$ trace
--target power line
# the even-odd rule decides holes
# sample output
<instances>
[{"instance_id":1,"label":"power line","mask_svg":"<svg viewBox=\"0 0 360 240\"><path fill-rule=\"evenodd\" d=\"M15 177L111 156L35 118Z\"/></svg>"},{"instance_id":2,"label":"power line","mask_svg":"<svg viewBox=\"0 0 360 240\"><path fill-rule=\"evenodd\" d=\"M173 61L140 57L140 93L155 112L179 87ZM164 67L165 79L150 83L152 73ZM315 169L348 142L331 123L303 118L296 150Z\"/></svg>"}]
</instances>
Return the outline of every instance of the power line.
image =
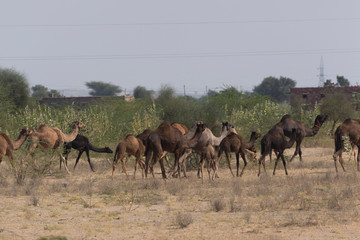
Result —
<instances>
[{"instance_id":1,"label":"power line","mask_svg":"<svg viewBox=\"0 0 360 240\"><path fill-rule=\"evenodd\" d=\"M199 25L222 24L250 24L273 23L290 23L313 22L334 22L355 21L359 21L360 18L311 18L307 19L283 19L273 20L269 19L261 20L243 20L237 21L233 20L229 21L203 21L181 22L156 22L144 23L146 22L140 23L95 23L61 24L0 24L0 27L7 28L33 27L38 27L42 28L47 27L115 27L138 26L151 26L174 25Z\"/></svg>"},{"instance_id":2,"label":"power line","mask_svg":"<svg viewBox=\"0 0 360 240\"><path fill-rule=\"evenodd\" d=\"M53 56L8 56L0 57L0 61L25 61L32 60L30 61L47 60L59 61L74 60L107 60L130 59L149 59L184 58L205 58L224 57L265 56L298 55L321 54L352 54L360 52L360 48L346 48L342 49L319 49L297 50L269 51L255 51L233 52L219 52L177 53L146 54L114 54L92 55L75 55Z\"/></svg>"}]
</instances>

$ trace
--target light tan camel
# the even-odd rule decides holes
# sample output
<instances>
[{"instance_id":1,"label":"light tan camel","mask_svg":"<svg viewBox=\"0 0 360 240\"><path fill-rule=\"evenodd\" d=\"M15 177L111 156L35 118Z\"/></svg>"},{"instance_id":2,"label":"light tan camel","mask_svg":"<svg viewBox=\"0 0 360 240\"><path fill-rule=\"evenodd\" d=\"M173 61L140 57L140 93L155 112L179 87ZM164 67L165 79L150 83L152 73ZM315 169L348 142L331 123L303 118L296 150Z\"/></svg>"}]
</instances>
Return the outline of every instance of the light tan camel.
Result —
<instances>
[{"instance_id":1,"label":"light tan camel","mask_svg":"<svg viewBox=\"0 0 360 240\"><path fill-rule=\"evenodd\" d=\"M174 164L178 172L180 178L181 167L180 158L184 154L186 149L191 148L198 140L201 136L205 128L205 124L198 124L197 126L195 135L190 139L186 139L182 133L176 128L172 126L166 122L163 122L158 128L151 133L147 139L146 160L145 165L146 167L145 172L145 176L147 176L148 167L154 177L153 167L159 160L160 164L163 178L167 178L162 158L161 157L164 151L174 153L175 159ZM150 162L151 154L153 155L151 164Z\"/></svg>"},{"instance_id":2,"label":"light tan camel","mask_svg":"<svg viewBox=\"0 0 360 240\"><path fill-rule=\"evenodd\" d=\"M119 142L116 149L113 162L113 166L112 177L114 176L114 172L117 164L120 159L122 166L123 170L127 177L128 177L126 166L124 159L126 153L127 153L129 157L131 155L136 157L135 167L134 172L134 180L136 173L137 167L139 164L142 170L142 176L144 179L144 174L145 164L141 159L141 155L145 153L145 147L141 139L129 134L123 140Z\"/></svg>"},{"instance_id":3,"label":"light tan camel","mask_svg":"<svg viewBox=\"0 0 360 240\"><path fill-rule=\"evenodd\" d=\"M245 152L252 152L248 150L248 149L253 147L256 140L256 139L260 137L260 133L252 132L250 138L251 139L247 142L244 141L243 137L235 133L232 133L225 137L221 142L219 148L218 157L219 159L223 151L224 152L225 152L226 157L228 166L233 177L234 177L234 175L231 168L230 159L230 154L231 152L235 152L236 156L237 176L241 177L247 164L246 158L245 156ZM244 165L239 176L239 173L239 156L240 154L244 162Z\"/></svg>"},{"instance_id":4,"label":"light tan camel","mask_svg":"<svg viewBox=\"0 0 360 240\"><path fill-rule=\"evenodd\" d=\"M198 168L198 177L200 177L201 170L201 166L204 164L204 160L208 161L209 163L214 162L218 164L216 160L217 156L214 152L215 148L219 146L221 141L228 135L231 133L236 133L236 131L233 124L232 124L228 122L223 122L221 132L219 137L216 137L209 128L206 128L202 134L198 141L192 149L197 152L201 153L201 159ZM194 131L189 130L188 134L184 136L189 139L193 137L193 133ZM191 155L191 149L188 149L183 157L184 158L186 158L190 153ZM203 123L202 121L198 121L194 123L197 124ZM210 157L213 156L213 159L208 159L208 157ZM208 146L209 145L213 146L212 147L212 148ZM214 176L217 176L216 172ZM216 167L218 167L217 164Z\"/></svg>"},{"instance_id":5,"label":"light tan camel","mask_svg":"<svg viewBox=\"0 0 360 240\"><path fill-rule=\"evenodd\" d=\"M336 161L337 163L337 157L339 157L339 161L343 171L345 171L345 167L344 169L342 154L345 150L344 141L344 137L348 137L351 145L352 146L356 145L358 149L357 160L357 170L360 171L359 163L360 161L360 120L354 119L346 119L336 130L334 135L335 145L335 150L333 156L336 172L338 172L337 166Z\"/></svg>"},{"instance_id":6,"label":"light tan camel","mask_svg":"<svg viewBox=\"0 0 360 240\"><path fill-rule=\"evenodd\" d=\"M80 128L85 125L81 122L76 121L73 125L72 131L68 134L63 133L59 128L55 127L50 127L43 124L29 136L30 143L28 147L28 152L25 158L30 154L33 154L34 150L38 147L42 150L47 149L53 149L54 151L64 144L64 143L73 141L77 136L79 132ZM59 151L58 153L60 156L60 168L61 166L61 162L63 162L67 172L70 173L65 163L65 159Z\"/></svg>"},{"instance_id":7,"label":"light tan camel","mask_svg":"<svg viewBox=\"0 0 360 240\"><path fill-rule=\"evenodd\" d=\"M2 161L2 157L6 156L10 159L10 163L13 168L15 169L14 163L13 154L14 151L19 149L25 141L30 134L32 134L33 131L26 128L23 128L20 132L19 136L18 137L15 141L11 140L9 136L3 133L0 133L0 164Z\"/></svg>"}]
</instances>

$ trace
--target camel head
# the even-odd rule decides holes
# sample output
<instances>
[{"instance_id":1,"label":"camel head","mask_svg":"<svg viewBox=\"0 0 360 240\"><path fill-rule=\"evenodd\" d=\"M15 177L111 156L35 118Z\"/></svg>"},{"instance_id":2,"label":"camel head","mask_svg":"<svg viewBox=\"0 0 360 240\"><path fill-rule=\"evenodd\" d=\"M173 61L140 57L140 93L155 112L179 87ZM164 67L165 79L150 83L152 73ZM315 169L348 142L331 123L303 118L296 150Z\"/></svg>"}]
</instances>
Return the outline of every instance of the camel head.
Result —
<instances>
[{"instance_id":1,"label":"camel head","mask_svg":"<svg viewBox=\"0 0 360 240\"><path fill-rule=\"evenodd\" d=\"M329 115L318 115L315 120L315 125L319 126L319 127L327 120L328 116Z\"/></svg>"},{"instance_id":2,"label":"camel head","mask_svg":"<svg viewBox=\"0 0 360 240\"><path fill-rule=\"evenodd\" d=\"M23 135L27 137L31 135L34 131L34 130L26 128L24 128L20 131L20 135Z\"/></svg>"},{"instance_id":3,"label":"camel head","mask_svg":"<svg viewBox=\"0 0 360 240\"><path fill-rule=\"evenodd\" d=\"M77 121L74 122L74 127L78 126L76 127L80 128L84 127L84 124L81 122Z\"/></svg>"},{"instance_id":4,"label":"camel head","mask_svg":"<svg viewBox=\"0 0 360 240\"><path fill-rule=\"evenodd\" d=\"M222 122L222 132L227 131L227 132L229 131L235 133L237 133L233 124L228 122Z\"/></svg>"},{"instance_id":5,"label":"camel head","mask_svg":"<svg viewBox=\"0 0 360 240\"><path fill-rule=\"evenodd\" d=\"M108 153L113 153L113 152L109 147L105 147L105 152Z\"/></svg>"},{"instance_id":6,"label":"camel head","mask_svg":"<svg viewBox=\"0 0 360 240\"><path fill-rule=\"evenodd\" d=\"M196 129L196 133L201 133L206 129L206 125L202 122L198 122L197 124L196 122L197 128Z\"/></svg>"},{"instance_id":7,"label":"camel head","mask_svg":"<svg viewBox=\"0 0 360 240\"><path fill-rule=\"evenodd\" d=\"M259 138L261 135L261 134L254 131L251 133L251 137L249 138L254 138L255 140Z\"/></svg>"}]
</instances>

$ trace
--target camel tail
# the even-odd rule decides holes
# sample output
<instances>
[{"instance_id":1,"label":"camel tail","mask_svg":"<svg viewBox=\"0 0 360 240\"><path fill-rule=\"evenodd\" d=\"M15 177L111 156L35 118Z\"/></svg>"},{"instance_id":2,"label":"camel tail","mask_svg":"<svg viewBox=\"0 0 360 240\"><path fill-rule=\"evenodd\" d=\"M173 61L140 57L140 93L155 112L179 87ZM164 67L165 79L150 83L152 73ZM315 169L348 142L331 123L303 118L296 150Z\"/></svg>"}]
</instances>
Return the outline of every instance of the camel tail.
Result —
<instances>
[{"instance_id":1,"label":"camel tail","mask_svg":"<svg viewBox=\"0 0 360 240\"><path fill-rule=\"evenodd\" d=\"M267 154L269 151L270 149L271 151L271 142L269 138L266 135L262 138L261 143L261 155Z\"/></svg>"},{"instance_id":2,"label":"camel tail","mask_svg":"<svg viewBox=\"0 0 360 240\"><path fill-rule=\"evenodd\" d=\"M219 159L223 151L223 142L221 142L217 150L218 150L217 158L218 157Z\"/></svg>"},{"instance_id":3,"label":"camel tail","mask_svg":"<svg viewBox=\"0 0 360 240\"><path fill-rule=\"evenodd\" d=\"M340 127L338 127L335 132L334 136L335 136L334 138L335 142L334 140L335 146L335 152L339 151L340 149L344 148L344 143L342 137L344 136L342 136Z\"/></svg>"}]
</instances>

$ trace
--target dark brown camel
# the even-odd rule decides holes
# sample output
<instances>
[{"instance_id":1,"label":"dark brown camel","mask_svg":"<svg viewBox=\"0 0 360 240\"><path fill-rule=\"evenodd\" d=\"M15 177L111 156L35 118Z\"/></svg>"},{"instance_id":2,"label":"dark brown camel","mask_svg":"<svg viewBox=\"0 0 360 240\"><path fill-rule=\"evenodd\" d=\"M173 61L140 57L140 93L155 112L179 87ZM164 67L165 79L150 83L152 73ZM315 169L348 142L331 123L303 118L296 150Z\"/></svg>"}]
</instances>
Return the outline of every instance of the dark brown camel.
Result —
<instances>
[{"instance_id":1,"label":"dark brown camel","mask_svg":"<svg viewBox=\"0 0 360 240\"><path fill-rule=\"evenodd\" d=\"M51 149L56 150L66 142L70 142L74 140L78 134L80 128L84 126L84 124L80 122L76 121L73 125L72 132L68 134L63 133L59 128L46 126L47 125L40 125L38 129L33 132L29 137L29 141L30 143L28 147L28 152L24 159L25 160L29 154L33 154L33 151L38 147L43 150L44 149ZM65 159L59 151L60 158L60 162L64 160L64 166L68 173L70 173L65 163Z\"/></svg>"},{"instance_id":2,"label":"dark brown camel","mask_svg":"<svg viewBox=\"0 0 360 240\"><path fill-rule=\"evenodd\" d=\"M230 159L230 154L231 152L235 152L236 156L237 176L241 177L245 168L247 165L246 157L245 156L245 152L249 149L254 147L255 140L262 136L258 133L252 131L249 142L245 142L242 136L239 135L235 133L231 133L222 140L219 147L218 158L219 159L223 151L224 152L225 152L226 157L228 166L233 177L234 177L234 175L231 168ZM244 165L241 171L240 176L239 173L239 156L240 154L244 162Z\"/></svg>"},{"instance_id":3,"label":"dark brown camel","mask_svg":"<svg viewBox=\"0 0 360 240\"><path fill-rule=\"evenodd\" d=\"M113 153L113 152L109 147L99 148L94 146L90 143L88 138L82 135L78 134L76 138L71 142L65 144L64 149L65 164L67 165L67 160L72 148L78 150L79 152L78 156L74 165L74 169L75 169L81 156L85 151L86 153L88 162L90 167L93 172L95 172L95 171L92 164L90 159L89 152L90 150L95 152L102 153Z\"/></svg>"},{"instance_id":4,"label":"dark brown camel","mask_svg":"<svg viewBox=\"0 0 360 240\"><path fill-rule=\"evenodd\" d=\"M299 129L298 133L296 137L296 148L294 153L290 160L291 162L298 153L299 155L300 161L302 161L302 157L301 144L305 136L306 137L311 137L316 135L324 122L326 121L327 117L327 115L318 115L315 120L312 128L309 128L305 126L300 121L294 120L291 116L287 114L286 116L285 114L277 125L278 126L283 129L285 136L290 137L292 134L292 129ZM271 160L271 156L270 154L270 158Z\"/></svg>"},{"instance_id":5,"label":"dark brown camel","mask_svg":"<svg viewBox=\"0 0 360 240\"><path fill-rule=\"evenodd\" d=\"M142 177L144 177L144 174L145 164L141 159L141 155L144 154L146 149L141 138L136 137L130 134L129 134L121 141L119 143L116 149L113 162L113 166L112 177L114 176L114 172L117 164L120 159L121 162L123 171L124 171L127 177L128 177L126 166L124 159L126 153L130 156L135 156L136 158L134 173L134 180L136 173L137 167L139 164L142 170ZM140 137L144 137L147 133L143 132ZM153 132L150 129L149 133Z\"/></svg>"},{"instance_id":6,"label":"dark brown camel","mask_svg":"<svg viewBox=\"0 0 360 240\"><path fill-rule=\"evenodd\" d=\"M258 176L260 176L261 170L261 164L262 164L265 172L266 172L265 165L265 158L266 156L271 154L271 150L273 149L277 154L277 156L273 172L273 175L275 175L275 172L279 158L281 157L284 167L286 175L288 175L288 173L286 167L286 163L283 154L284 150L288 148L291 148L296 140L297 135L300 134L300 129L293 128L292 131L291 136L289 141L286 141L286 138L282 129L277 125L276 125L266 134L265 134L261 141L261 156L259 159L259 169Z\"/></svg>"},{"instance_id":7,"label":"dark brown camel","mask_svg":"<svg viewBox=\"0 0 360 240\"><path fill-rule=\"evenodd\" d=\"M176 128L172 126L166 122L163 122L158 128L151 133L147 139L146 160L145 165L146 167L145 172L145 176L147 176L148 169L149 167L151 172L154 178L155 177L153 169L153 166L159 161L161 168L163 178L166 178L165 168L161 157L164 151L174 154L175 158L174 164L177 168L180 179L181 165L179 159L184 154L186 149L193 147L194 145L201 136L203 131L205 130L205 124L198 124L196 131L196 133L193 138L189 140L185 138L183 134ZM151 154L153 154L152 161L150 164Z\"/></svg>"},{"instance_id":8,"label":"dark brown camel","mask_svg":"<svg viewBox=\"0 0 360 240\"><path fill-rule=\"evenodd\" d=\"M20 133L17 139L13 141L14 140L11 140L9 136L3 133L0 133L0 164L2 161L2 157L6 156L10 159L10 163L13 168L15 168L14 163L13 153L14 151L19 149L25 141L30 134L32 134L33 131L26 128L23 128L20 132Z\"/></svg>"},{"instance_id":9,"label":"dark brown camel","mask_svg":"<svg viewBox=\"0 0 360 240\"><path fill-rule=\"evenodd\" d=\"M337 163L337 157L339 157L339 161L342 168L344 172L345 170L343 163L342 152L346 151L345 150L344 143L344 139L345 137L349 137L349 141L352 146L355 145L358 147L357 164L357 170L360 171L359 163L360 159L360 120L352 119L347 119L336 129L334 137L335 143L335 150L333 155L336 172L338 172L337 166L336 161Z\"/></svg>"}]
</instances>

